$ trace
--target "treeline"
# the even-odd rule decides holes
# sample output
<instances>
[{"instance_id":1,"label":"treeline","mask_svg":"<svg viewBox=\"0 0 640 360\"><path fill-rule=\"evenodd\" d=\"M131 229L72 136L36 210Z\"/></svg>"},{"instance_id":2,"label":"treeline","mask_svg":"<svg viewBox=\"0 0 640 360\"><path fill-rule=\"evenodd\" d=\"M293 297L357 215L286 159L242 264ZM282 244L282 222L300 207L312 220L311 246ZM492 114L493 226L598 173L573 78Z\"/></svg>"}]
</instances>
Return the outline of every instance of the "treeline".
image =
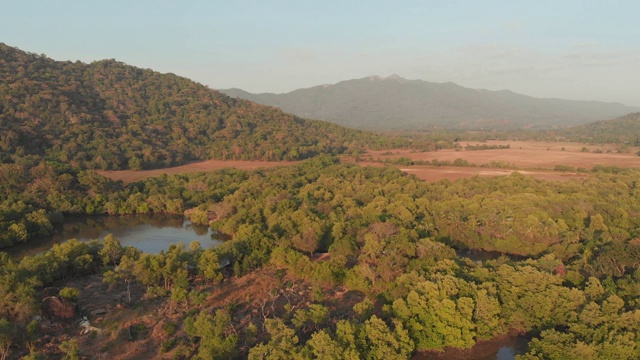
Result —
<instances>
[{"instance_id":1,"label":"treeline","mask_svg":"<svg viewBox=\"0 0 640 360\"><path fill-rule=\"evenodd\" d=\"M640 113L633 113L614 119L600 121L588 124L568 128L561 131L557 134L575 141L589 143L610 144L612 143L629 146L640 146Z\"/></svg>"},{"instance_id":2,"label":"treeline","mask_svg":"<svg viewBox=\"0 0 640 360\"><path fill-rule=\"evenodd\" d=\"M261 160L300 160L323 154L357 153L368 147L389 148L408 145L406 140L348 129L326 122L301 119L274 108L232 98L199 84L172 74L161 74L148 69L140 69L110 59L87 64L79 62L58 62L41 55L27 53L0 43L0 129L0 163L10 163L24 157L35 156L77 167L93 169L142 169L168 167L194 160L212 159Z\"/></svg>"}]
</instances>

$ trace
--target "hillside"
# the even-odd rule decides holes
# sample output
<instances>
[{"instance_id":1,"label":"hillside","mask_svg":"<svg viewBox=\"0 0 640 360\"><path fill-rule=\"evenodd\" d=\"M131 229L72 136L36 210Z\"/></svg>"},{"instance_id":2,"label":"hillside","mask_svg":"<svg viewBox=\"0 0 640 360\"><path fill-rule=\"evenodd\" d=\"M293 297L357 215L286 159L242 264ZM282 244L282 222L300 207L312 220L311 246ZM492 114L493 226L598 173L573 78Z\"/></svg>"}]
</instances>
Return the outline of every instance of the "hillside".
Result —
<instances>
[{"instance_id":1,"label":"hillside","mask_svg":"<svg viewBox=\"0 0 640 360\"><path fill-rule=\"evenodd\" d=\"M564 130L561 134L573 140L577 141L597 143L613 143L624 144L634 146L640 146L640 112L636 112L615 119L603 120L588 124L572 127Z\"/></svg>"},{"instance_id":2,"label":"hillside","mask_svg":"<svg viewBox=\"0 0 640 360\"><path fill-rule=\"evenodd\" d=\"M111 59L91 63L55 61L43 55L28 53L0 43L0 162L12 162L30 155L82 167L95 169L152 168L176 165L199 159L276 160L297 160L311 157L321 153L337 154L378 142L388 146L387 139L377 135L346 129L326 122L305 120L277 109L230 97L182 77L134 67Z\"/></svg>"},{"instance_id":3,"label":"hillside","mask_svg":"<svg viewBox=\"0 0 640 360\"><path fill-rule=\"evenodd\" d=\"M330 121L346 126L367 129L422 129L434 127L489 130L493 129L546 128L580 124L623 115L640 109L613 103L594 102L536 98L518 94L507 90L495 91L470 89L451 83L436 83L419 80L408 80L394 75L386 78L375 76L360 79L343 81L333 85L323 85L305 89L300 89L284 94L253 94L237 89L219 90L229 96L246 99L262 104L276 106L299 116Z\"/></svg>"}]
</instances>

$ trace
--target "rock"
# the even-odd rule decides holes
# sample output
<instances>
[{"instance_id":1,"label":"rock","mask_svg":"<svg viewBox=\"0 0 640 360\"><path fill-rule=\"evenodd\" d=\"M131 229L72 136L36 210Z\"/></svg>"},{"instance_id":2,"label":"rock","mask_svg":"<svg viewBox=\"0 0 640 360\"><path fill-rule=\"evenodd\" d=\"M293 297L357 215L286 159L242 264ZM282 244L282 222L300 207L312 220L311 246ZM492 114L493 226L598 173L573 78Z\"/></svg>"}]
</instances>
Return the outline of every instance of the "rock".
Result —
<instances>
[{"instance_id":1,"label":"rock","mask_svg":"<svg viewBox=\"0 0 640 360\"><path fill-rule=\"evenodd\" d=\"M94 316L98 317L99 316L103 316L109 313L109 311L101 308L102 309L98 309L91 311L91 315Z\"/></svg>"},{"instance_id":2,"label":"rock","mask_svg":"<svg viewBox=\"0 0 640 360\"><path fill-rule=\"evenodd\" d=\"M95 332L98 333L102 330L98 328L91 325L89 319L88 321L87 317L83 317L80 321L79 324L79 328L80 326L81 330L80 334L87 334L91 332Z\"/></svg>"},{"instance_id":3,"label":"rock","mask_svg":"<svg viewBox=\"0 0 640 360\"><path fill-rule=\"evenodd\" d=\"M43 311L46 317L47 317L53 321L70 321L76 318L76 305L73 301L55 296L50 296L43 299L42 304Z\"/></svg>"}]
</instances>

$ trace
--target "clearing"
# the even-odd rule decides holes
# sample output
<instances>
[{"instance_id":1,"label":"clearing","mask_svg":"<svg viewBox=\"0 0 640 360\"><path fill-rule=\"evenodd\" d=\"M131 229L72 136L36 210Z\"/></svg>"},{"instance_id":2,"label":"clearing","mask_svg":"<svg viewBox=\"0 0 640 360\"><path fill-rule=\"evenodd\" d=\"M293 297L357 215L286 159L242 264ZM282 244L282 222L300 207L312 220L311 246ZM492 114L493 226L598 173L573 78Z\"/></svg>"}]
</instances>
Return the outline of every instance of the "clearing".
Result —
<instances>
[{"instance_id":1,"label":"clearing","mask_svg":"<svg viewBox=\"0 0 640 360\"><path fill-rule=\"evenodd\" d=\"M632 147L621 153L616 145L600 144L595 145L570 142L504 141L466 142L462 141L462 150L447 149L431 152L421 152L410 149L402 149L367 151L362 157L367 160L358 163L362 166L384 166L380 161L408 158L414 161L447 161L452 162L460 158L478 167L465 167L418 165L391 165L427 181L437 181L443 179L454 180L476 176L499 176L508 175L515 171L538 179L562 181L584 178L586 173L571 171L554 171L555 165L561 165L590 170L596 165L613 166L628 168L640 168L640 157L636 153L639 148ZM299 162L238 161L207 160L170 168L138 171L125 170L119 171L97 171L102 175L115 180L121 180L128 183L164 174L174 174L186 172L206 172L224 168L232 168L248 170L281 166L290 166ZM467 145L509 146L508 149L464 150ZM493 162L501 166L485 167L478 166Z\"/></svg>"},{"instance_id":2,"label":"clearing","mask_svg":"<svg viewBox=\"0 0 640 360\"><path fill-rule=\"evenodd\" d=\"M220 169L227 168L232 168L246 170L251 170L259 168L267 168L279 166L288 166L298 163L284 161L280 162L258 161L221 160L207 160L195 162L180 166L161 169L145 170L138 171L128 170L104 171L97 171L97 173L114 180L121 180L126 183L129 183L164 174L172 174L198 172L209 172Z\"/></svg>"}]
</instances>

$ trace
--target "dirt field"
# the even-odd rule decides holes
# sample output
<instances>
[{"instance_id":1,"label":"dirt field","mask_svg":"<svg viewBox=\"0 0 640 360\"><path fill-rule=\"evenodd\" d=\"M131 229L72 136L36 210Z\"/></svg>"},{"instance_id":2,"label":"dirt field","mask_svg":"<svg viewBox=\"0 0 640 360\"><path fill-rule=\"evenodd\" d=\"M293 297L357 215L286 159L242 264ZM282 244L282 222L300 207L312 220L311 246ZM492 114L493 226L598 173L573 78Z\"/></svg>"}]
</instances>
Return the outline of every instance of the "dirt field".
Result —
<instances>
[{"instance_id":1,"label":"dirt field","mask_svg":"<svg viewBox=\"0 0 640 360\"><path fill-rule=\"evenodd\" d=\"M445 149L434 152L416 152L412 150L391 150L392 155L382 155L390 151L369 151L365 155L370 155L375 159L390 159L402 157L407 157L413 160L426 160L453 161L460 158L477 165L487 164L493 161L516 165L519 169L530 170L542 169L553 170L556 165L565 165L590 169L595 165L615 166L640 168L640 157L636 153L638 148L630 148L630 153L617 153L615 145L592 145L576 143L562 142L505 141L489 141L485 143L469 142L460 142L461 147L469 145L509 145L510 149L475 150L473 151ZM590 152L581 152L583 147L587 148ZM596 153L599 149L603 153Z\"/></svg>"},{"instance_id":2,"label":"dirt field","mask_svg":"<svg viewBox=\"0 0 640 360\"><path fill-rule=\"evenodd\" d=\"M420 152L404 149L397 150L369 151L363 156L376 160L394 159L405 157L414 160L432 161L436 159L440 161L454 161L459 158L477 165L488 164L493 161L518 168L517 170L500 168L472 167L437 167L424 165L406 166L398 166L402 171L412 174L426 181L437 181L443 179L455 180L475 176L501 176L508 175L515 171L538 179L560 181L585 178L585 173L552 171L556 165L565 165L590 170L596 165L640 168L640 157L636 153L638 148L630 148L628 153L617 153L616 145L594 145L565 142L503 141L490 141L485 143L469 142L460 142L461 147L469 145L510 145L508 149L472 150L474 151L446 149L435 152ZM171 168L141 171L100 171L99 173L112 179L133 182L165 173L172 174L186 172L211 171L224 168L251 169L293 165L298 162L229 161L209 160ZM358 163L363 166L383 166L380 162L365 161ZM583 151L583 147L588 149L588 152Z\"/></svg>"},{"instance_id":3,"label":"dirt field","mask_svg":"<svg viewBox=\"0 0 640 360\"><path fill-rule=\"evenodd\" d=\"M414 160L431 161L435 160L452 162L459 158L467 161L472 164L481 165L497 162L517 168L517 170L497 168L473 167L437 167L421 165L407 166L399 166L402 171L413 174L426 181L435 181L443 179L455 180L475 176L497 176L508 175L514 171L540 179L562 181L586 177L585 173L552 171L556 165L565 165L577 168L581 167L590 170L596 165L640 168L640 157L636 153L638 148L630 148L628 153L617 153L616 145L594 145L564 142L504 141L489 141L485 143L471 142L460 142L461 147L469 145L510 145L508 149L472 150L474 151L448 149L440 150L436 152L417 152L413 150L370 151L365 154L365 158L369 156L375 160L395 159L403 157ZM380 166L380 163L364 161L360 164L367 166ZM583 147L589 150L583 152Z\"/></svg>"}]
</instances>

